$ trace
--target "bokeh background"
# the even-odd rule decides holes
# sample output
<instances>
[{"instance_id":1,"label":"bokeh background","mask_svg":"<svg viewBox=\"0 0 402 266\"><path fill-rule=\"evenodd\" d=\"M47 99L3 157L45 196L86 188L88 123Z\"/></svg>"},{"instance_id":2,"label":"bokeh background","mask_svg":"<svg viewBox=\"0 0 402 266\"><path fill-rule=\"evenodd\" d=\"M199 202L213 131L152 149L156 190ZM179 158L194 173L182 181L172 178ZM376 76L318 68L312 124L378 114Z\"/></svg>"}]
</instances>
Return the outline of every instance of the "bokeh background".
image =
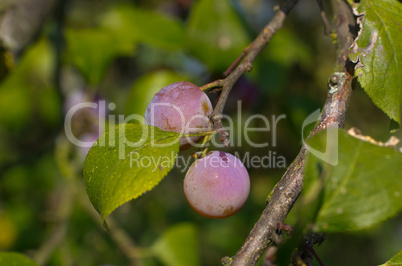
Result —
<instances>
[{"instance_id":1,"label":"bokeh background","mask_svg":"<svg viewBox=\"0 0 402 266\"><path fill-rule=\"evenodd\" d=\"M88 150L72 145L65 136L64 121L65 114L75 103L104 101L116 104L112 109L84 109L74 115L72 121L72 132L79 140L94 141L99 136L98 123L98 111L107 120L109 116L137 114L143 115L150 100L159 89L173 82L187 80L200 86L222 77L223 72L271 19L277 2L260 0L168 0L135 1L89 0L65 0L47 19L36 36L19 57L10 58L6 47L1 50L3 66L0 70L0 250L23 252L45 265L126 265L135 260L140 265L218 265L223 256L235 254L256 222L265 205L265 198L286 170L274 164L267 168L248 168L251 179L251 194L244 208L233 217L213 221L195 213L186 202L182 188L185 169L176 166L157 187L139 198L120 207L112 215L111 229L115 234L106 233L100 224L100 218L93 210L85 193L82 172L85 155ZM231 93L224 112L235 121L235 128L243 126L246 119L253 114L261 114L267 117L286 115L277 125L276 146L272 145L272 132L249 132L250 138L256 143L269 142L268 148L254 148L245 144L243 131L229 132L236 141L226 151L244 156L265 156L270 152L283 157L288 165L293 161L301 146L303 120L312 112L323 106L327 92L326 83L331 73L335 57L335 47L330 37L325 36L316 0L301 0L266 48L259 54L252 71L240 78ZM329 234L325 242L315 250L327 265L375 265L383 263L399 251L402 237L401 215L383 224L357 233ZM358 127L362 133L385 142L390 136L390 120L371 101L356 83L347 117L347 128ZM130 237L135 248L128 252L124 250L125 237ZM263 121L255 118L249 127L264 127ZM179 154L187 160L194 149ZM10 7L6 4L0 7L5 13ZM290 214L289 221L298 219ZM239 134L243 144L238 146ZM238 111L238 100L242 111Z\"/></svg>"}]
</instances>

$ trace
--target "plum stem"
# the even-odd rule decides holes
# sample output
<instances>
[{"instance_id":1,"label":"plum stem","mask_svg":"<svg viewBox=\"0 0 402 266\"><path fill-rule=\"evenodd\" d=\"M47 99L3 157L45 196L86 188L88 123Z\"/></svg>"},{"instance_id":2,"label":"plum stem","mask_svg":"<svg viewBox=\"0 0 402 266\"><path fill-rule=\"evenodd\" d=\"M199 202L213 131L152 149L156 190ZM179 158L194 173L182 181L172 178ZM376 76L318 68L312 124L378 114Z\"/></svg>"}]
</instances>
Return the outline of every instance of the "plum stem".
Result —
<instances>
[{"instance_id":1,"label":"plum stem","mask_svg":"<svg viewBox=\"0 0 402 266\"><path fill-rule=\"evenodd\" d=\"M242 53L225 72L224 75L229 75L222 80L218 80L201 87L204 90L216 87L220 87L220 94L213 111L209 117L213 124L215 129L219 131L222 143L226 146L230 145L228 139L229 135L222 125L221 116L230 92L232 88L237 81L244 73L252 70L252 64L256 57L269 42L278 29L282 27L287 15L293 7L299 0L286 0L280 7L276 8L276 12L274 16L268 24L264 28L250 45L245 48Z\"/></svg>"},{"instance_id":2,"label":"plum stem","mask_svg":"<svg viewBox=\"0 0 402 266\"><path fill-rule=\"evenodd\" d=\"M323 262L315 251L313 247L310 247L309 250L314 257L321 266L324 266L324 263Z\"/></svg>"},{"instance_id":3,"label":"plum stem","mask_svg":"<svg viewBox=\"0 0 402 266\"><path fill-rule=\"evenodd\" d=\"M205 157L206 153L207 153L208 149L206 146L212 138L212 134L210 135L205 136L201 145L201 147L198 151L194 153L193 157L197 159L201 159L201 158ZM214 130L213 132L215 132Z\"/></svg>"},{"instance_id":4,"label":"plum stem","mask_svg":"<svg viewBox=\"0 0 402 266\"><path fill-rule=\"evenodd\" d=\"M204 91L214 88L222 88L224 84L224 80L222 79L218 80L216 80L201 87L199 88Z\"/></svg>"},{"instance_id":5,"label":"plum stem","mask_svg":"<svg viewBox=\"0 0 402 266\"><path fill-rule=\"evenodd\" d=\"M324 27L324 34L328 36L331 34L331 28L325 13L324 6L322 0L317 0L317 4L318 4L320 10L320 14Z\"/></svg>"},{"instance_id":6,"label":"plum stem","mask_svg":"<svg viewBox=\"0 0 402 266\"><path fill-rule=\"evenodd\" d=\"M249 46L245 48L241 54L232 64L223 74L226 78L229 74L230 74L241 61L244 58L248 51L249 47Z\"/></svg>"}]
</instances>

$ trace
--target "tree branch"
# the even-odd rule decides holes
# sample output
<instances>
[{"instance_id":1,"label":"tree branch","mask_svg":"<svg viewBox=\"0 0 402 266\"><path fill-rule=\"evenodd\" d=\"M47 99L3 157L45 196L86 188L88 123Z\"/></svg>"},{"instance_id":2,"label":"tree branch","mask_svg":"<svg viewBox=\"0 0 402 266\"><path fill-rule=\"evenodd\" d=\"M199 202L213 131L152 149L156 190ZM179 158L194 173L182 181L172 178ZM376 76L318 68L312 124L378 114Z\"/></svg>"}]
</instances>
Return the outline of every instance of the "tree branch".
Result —
<instances>
[{"instance_id":1,"label":"tree branch","mask_svg":"<svg viewBox=\"0 0 402 266\"><path fill-rule=\"evenodd\" d=\"M297 157L288 168L282 178L271 192L269 202L243 245L233 258L226 257L222 259L222 263L226 265L255 265L267 247L273 240L276 233L277 225L283 222L300 194L303 186L303 173L306 161L307 150L303 146ZM333 74L328 84L328 93L326 102L318 122L310 134L310 136L329 127L334 126L344 127L346 110L348 106L352 90L351 83L353 76L353 70L347 57L350 45L355 37L355 19L349 6L342 0L332 0L335 13L335 26L337 37L337 54L336 63Z\"/></svg>"},{"instance_id":2,"label":"tree branch","mask_svg":"<svg viewBox=\"0 0 402 266\"><path fill-rule=\"evenodd\" d=\"M229 75L226 78L220 81L222 88L220 96L210 117L215 129L219 131L222 143L226 146L229 144L227 131L223 128L221 119L223 110L229 94L233 86L243 73L251 71L254 60L261 50L265 47L277 30L281 28L287 15L293 7L299 0L286 0L279 8L272 19L269 23L249 46L244 50L242 54L226 72L224 73ZM237 66L232 72L232 70L237 64ZM242 62L238 64L240 60Z\"/></svg>"},{"instance_id":3,"label":"tree branch","mask_svg":"<svg viewBox=\"0 0 402 266\"><path fill-rule=\"evenodd\" d=\"M317 4L318 4L320 10L320 14L324 27L324 34L326 35L330 35L331 33L331 28L325 13L324 8L322 1L323 0L317 0Z\"/></svg>"}]
</instances>

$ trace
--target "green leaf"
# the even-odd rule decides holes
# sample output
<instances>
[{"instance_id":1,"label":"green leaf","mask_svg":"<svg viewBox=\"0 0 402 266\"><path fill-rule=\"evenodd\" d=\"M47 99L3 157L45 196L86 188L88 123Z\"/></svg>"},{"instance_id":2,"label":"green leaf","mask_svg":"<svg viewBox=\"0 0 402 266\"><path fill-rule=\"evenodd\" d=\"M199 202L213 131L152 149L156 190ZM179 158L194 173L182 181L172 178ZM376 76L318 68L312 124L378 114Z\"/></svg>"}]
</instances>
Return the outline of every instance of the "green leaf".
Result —
<instances>
[{"instance_id":1,"label":"green leaf","mask_svg":"<svg viewBox=\"0 0 402 266\"><path fill-rule=\"evenodd\" d=\"M320 178L324 178L321 200L321 207L318 212L315 224L318 231L337 232L364 229L375 225L397 214L402 208L402 154L392 148L379 146L353 137L340 129L338 147L338 164L333 167L325 163L310 153L305 171L305 189L304 194L308 194ZM325 132L321 132L312 138L309 143L314 149L325 150L326 144L334 140L327 140Z\"/></svg>"},{"instance_id":2,"label":"green leaf","mask_svg":"<svg viewBox=\"0 0 402 266\"><path fill-rule=\"evenodd\" d=\"M66 29L67 49L67 57L82 73L90 84L93 85L97 84L101 82L110 64L117 55L126 55L132 52L133 48L125 42L117 39L114 33L110 30L99 28L84 28L82 29Z\"/></svg>"},{"instance_id":3,"label":"green leaf","mask_svg":"<svg viewBox=\"0 0 402 266\"><path fill-rule=\"evenodd\" d=\"M179 148L178 133L163 131L156 127L144 125L139 123L135 124L119 124L103 134L94 144L87 156L84 165L84 176L87 192L90 200L95 208L101 215L102 221L114 210L126 202L136 198L155 187L171 169L174 165Z\"/></svg>"},{"instance_id":4,"label":"green leaf","mask_svg":"<svg viewBox=\"0 0 402 266\"><path fill-rule=\"evenodd\" d=\"M186 79L182 76L178 75L176 72L167 70L161 70L155 72L146 74L138 79L136 81L133 85L129 96L127 101L126 108L126 115L137 114L143 116L145 113L147 107L154 96L159 90L168 85L172 83L184 80Z\"/></svg>"},{"instance_id":5,"label":"green leaf","mask_svg":"<svg viewBox=\"0 0 402 266\"><path fill-rule=\"evenodd\" d=\"M156 254L162 261L164 265L173 266L177 266L200 265L200 262L198 254L197 231L195 225L187 223L181 223L183 224L178 224L171 227L157 240L153 246Z\"/></svg>"},{"instance_id":6,"label":"green leaf","mask_svg":"<svg viewBox=\"0 0 402 266\"><path fill-rule=\"evenodd\" d=\"M381 109L392 119L396 121L400 124L400 116L402 105L402 75L401 71L402 67L402 37L401 33L402 17L402 4L395 0L362 0L358 6L355 13L362 15L363 22L360 26L362 29L357 39L351 49L350 57L354 62L358 62L355 73L358 77L359 82L376 105Z\"/></svg>"},{"instance_id":7,"label":"green leaf","mask_svg":"<svg viewBox=\"0 0 402 266\"><path fill-rule=\"evenodd\" d=\"M398 253L388 261L385 263L379 266L389 266L396 265L394 266L400 265L398 266L402 265L402 251L401 251Z\"/></svg>"},{"instance_id":8,"label":"green leaf","mask_svg":"<svg viewBox=\"0 0 402 266\"><path fill-rule=\"evenodd\" d=\"M202 0L195 2L191 12L187 29L186 48L197 57L213 71L222 71L229 67L241 53L244 48L248 45L249 39L240 19L230 4L228 0L214 1L216 0Z\"/></svg>"},{"instance_id":9,"label":"green leaf","mask_svg":"<svg viewBox=\"0 0 402 266\"><path fill-rule=\"evenodd\" d=\"M184 40L184 28L181 22L174 18L159 13L137 8L129 4L119 4L112 9L102 18L102 27L106 28L114 32L117 40L125 40L137 43L144 43L156 46L163 49L173 50L177 50L182 48Z\"/></svg>"},{"instance_id":10,"label":"green leaf","mask_svg":"<svg viewBox=\"0 0 402 266\"><path fill-rule=\"evenodd\" d=\"M14 252L0 252L0 265L15 266L37 266L37 264L26 256L20 253Z\"/></svg>"}]
</instances>

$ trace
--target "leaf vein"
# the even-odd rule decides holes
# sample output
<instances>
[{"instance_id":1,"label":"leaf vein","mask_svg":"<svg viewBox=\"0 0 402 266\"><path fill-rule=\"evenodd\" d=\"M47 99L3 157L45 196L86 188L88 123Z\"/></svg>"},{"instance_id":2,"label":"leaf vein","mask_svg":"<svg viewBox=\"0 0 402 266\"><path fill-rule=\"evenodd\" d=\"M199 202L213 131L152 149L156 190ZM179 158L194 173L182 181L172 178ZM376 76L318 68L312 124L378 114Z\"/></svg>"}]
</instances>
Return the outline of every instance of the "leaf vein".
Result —
<instances>
[{"instance_id":1,"label":"leaf vein","mask_svg":"<svg viewBox=\"0 0 402 266\"><path fill-rule=\"evenodd\" d=\"M353 173L353 171L356 165L356 161L358 160L360 153L361 148L363 143L359 142L357 147L353 150L355 151L352 159L350 162L348 169L345 171L346 173L340 182L340 183L337 188L333 191L330 199L323 205L321 211L320 209L320 213L325 212L334 201L340 193L341 193L342 189L349 180Z\"/></svg>"}]
</instances>

